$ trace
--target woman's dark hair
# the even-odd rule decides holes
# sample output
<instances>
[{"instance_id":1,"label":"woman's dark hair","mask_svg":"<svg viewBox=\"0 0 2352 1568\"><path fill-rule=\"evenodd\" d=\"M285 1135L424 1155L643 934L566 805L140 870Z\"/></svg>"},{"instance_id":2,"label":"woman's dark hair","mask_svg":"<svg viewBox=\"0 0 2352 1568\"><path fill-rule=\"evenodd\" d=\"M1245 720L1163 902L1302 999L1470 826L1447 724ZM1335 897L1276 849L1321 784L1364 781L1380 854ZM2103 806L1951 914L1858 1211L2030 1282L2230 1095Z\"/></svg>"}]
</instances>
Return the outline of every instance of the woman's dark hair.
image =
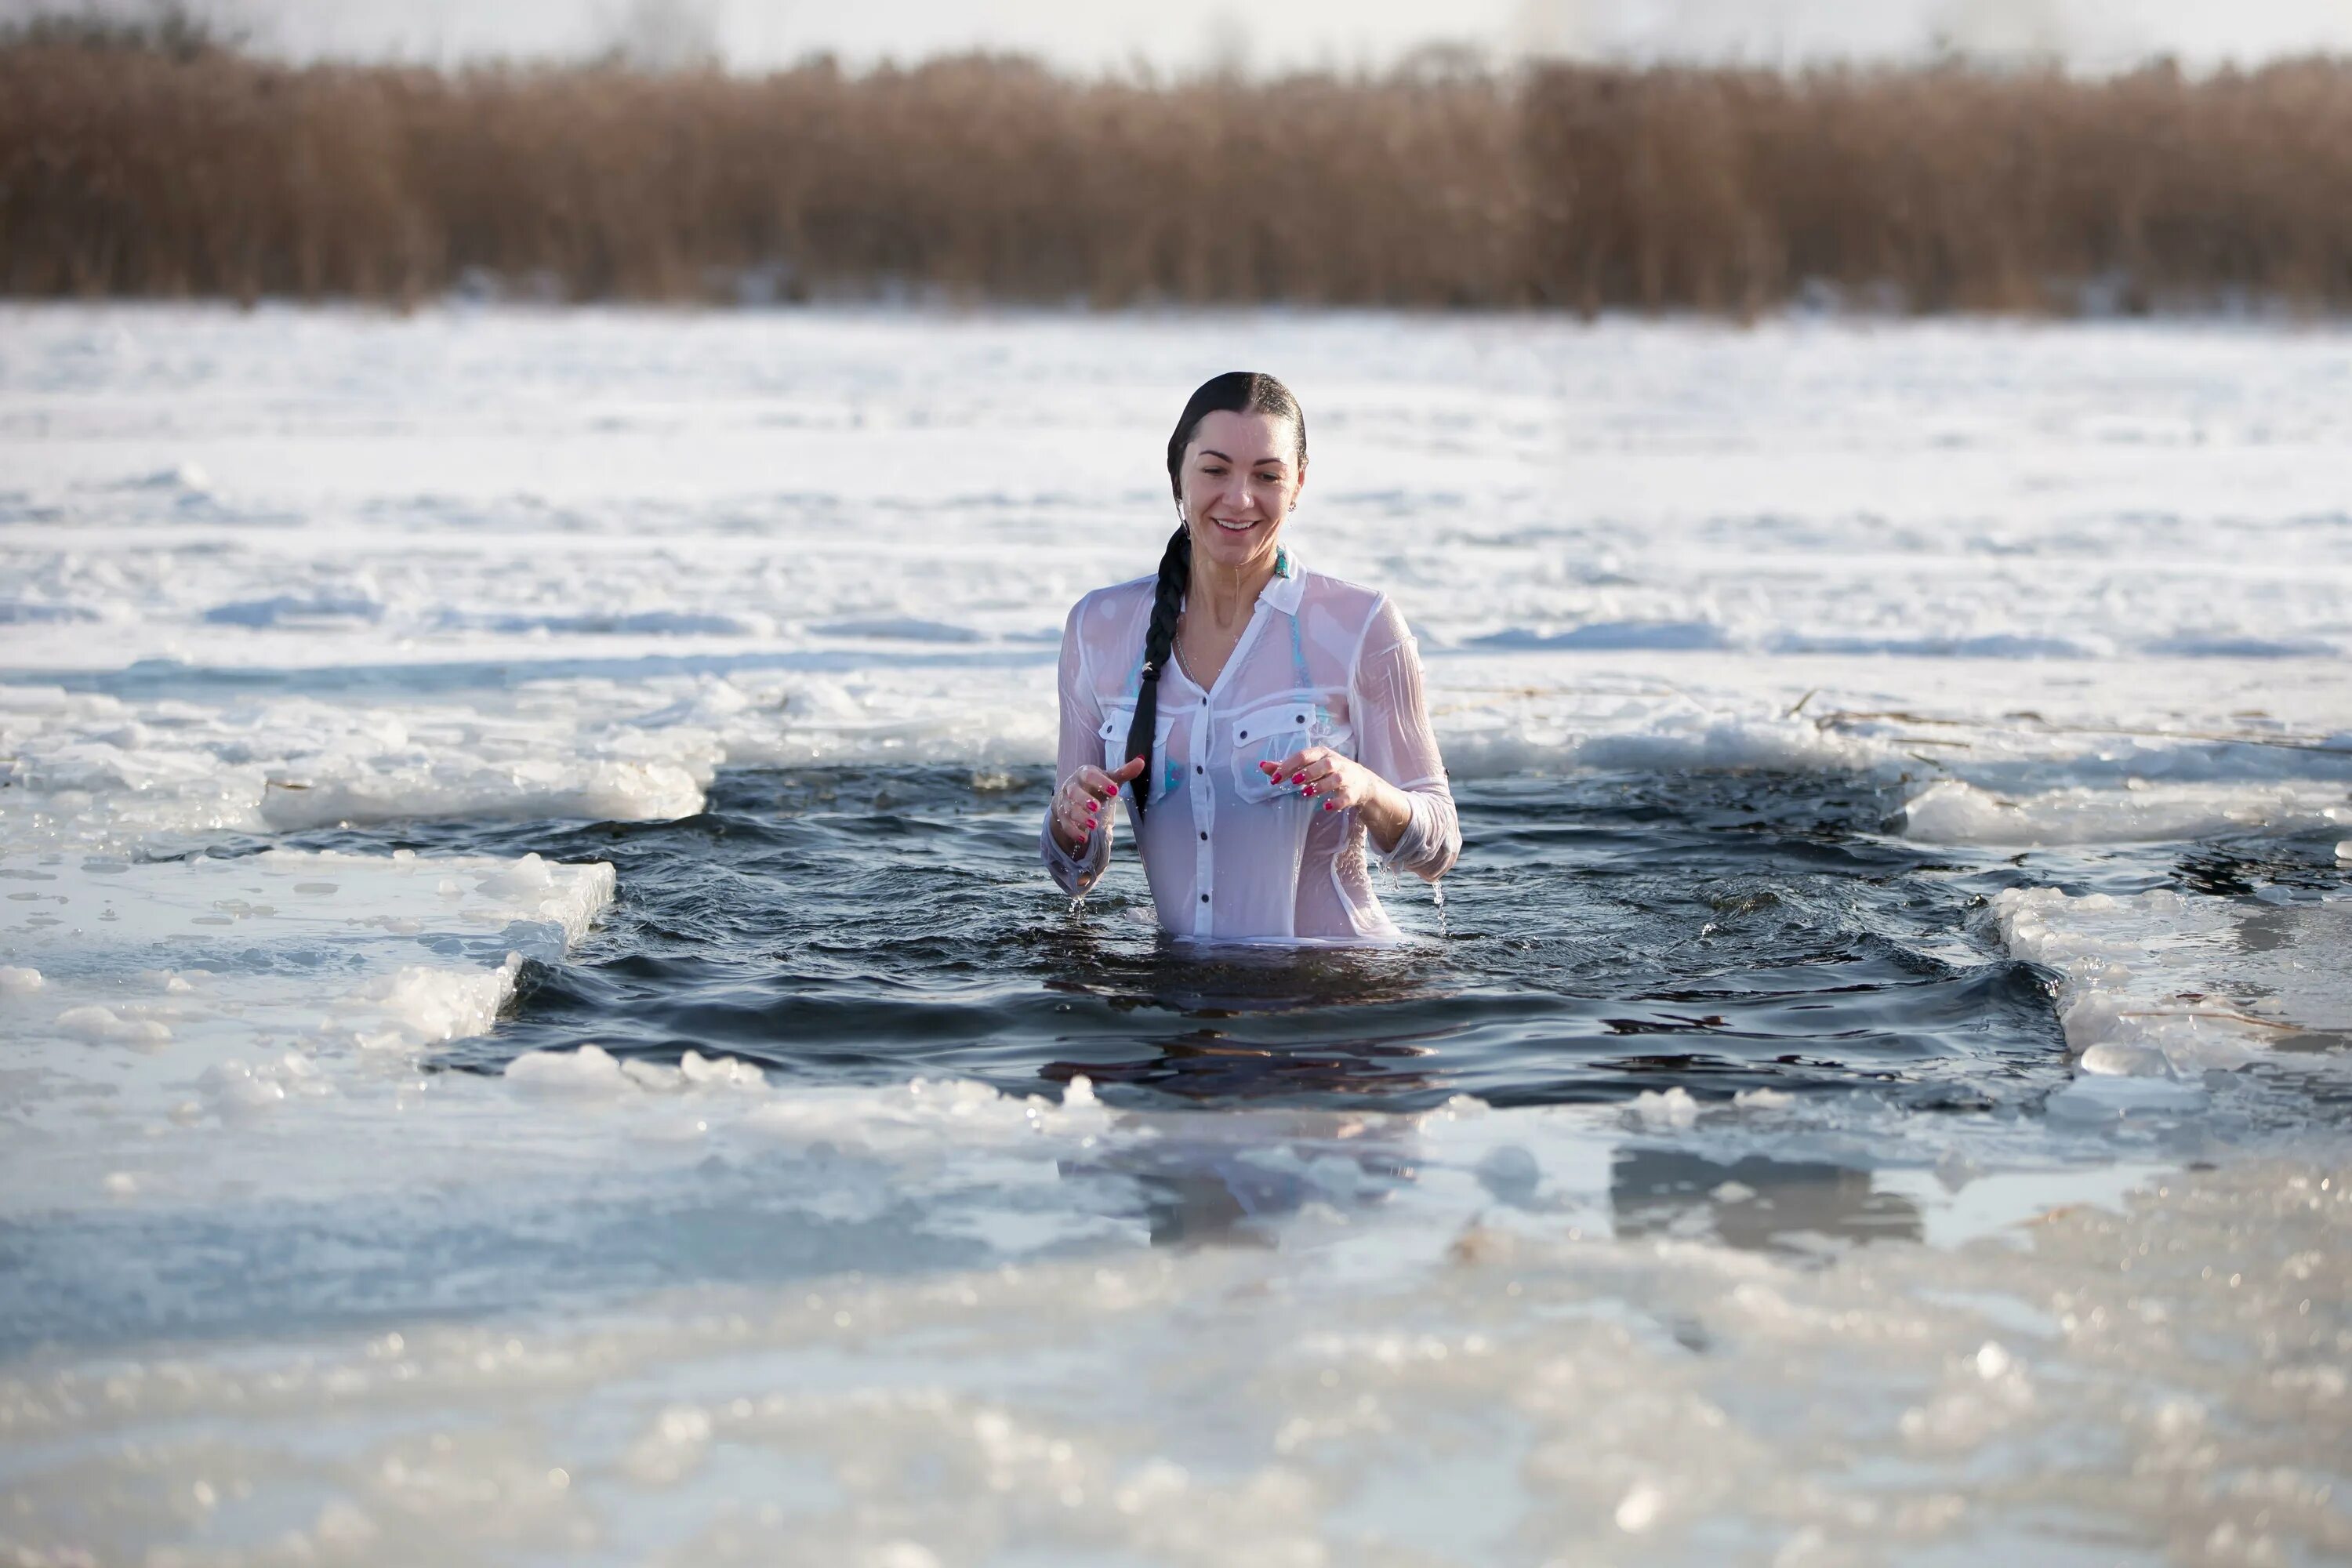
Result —
<instances>
[{"instance_id":1,"label":"woman's dark hair","mask_svg":"<svg viewBox=\"0 0 2352 1568\"><path fill-rule=\"evenodd\" d=\"M1171 653L1190 577L1191 541L1188 527L1181 523L1164 550L1145 642L1139 698L1124 751L1128 759L1143 758L1146 765L1140 776L1129 784L1131 807L1139 831L1151 785L1159 679ZM1215 412L1267 415L1288 421L1294 432L1295 465L1303 469L1307 459L1304 416L1291 391L1275 377L1258 373L1228 372L1203 383L1190 397L1168 443L1167 463L1172 493L1181 505L1182 496L1181 474L1185 453L1205 416Z\"/></svg>"}]
</instances>

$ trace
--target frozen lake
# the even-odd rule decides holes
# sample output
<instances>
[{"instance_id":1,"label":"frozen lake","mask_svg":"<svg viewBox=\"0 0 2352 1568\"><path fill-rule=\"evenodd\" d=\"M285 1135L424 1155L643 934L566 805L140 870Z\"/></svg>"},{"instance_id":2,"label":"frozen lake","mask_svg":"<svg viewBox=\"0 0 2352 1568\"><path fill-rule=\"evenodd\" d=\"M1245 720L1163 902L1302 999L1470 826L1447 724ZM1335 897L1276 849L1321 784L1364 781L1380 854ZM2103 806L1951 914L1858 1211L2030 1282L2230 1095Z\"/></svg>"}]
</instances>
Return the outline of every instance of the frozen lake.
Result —
<instances>
[{"instance_id":1,"label":"frozen lake","mask_svg":"<svg viewBox=\"0 0 2352 1568\"><path fill-rule=\"evenodd\" d=\"M0 311L0 1543L27 1561L1037 1563L2324 1563L2352 1552L2352 331L2267 325L1670 324L1395 316L351 311L54 307ZM1386 587L1418 630L1468 847L1440 902L1416 885L1389 897L1413 942L1381 954L1199 955L1157 939L1131 856L1076 910L1035 866L1061 616L1085 588L1150 571L1171 521L1160 448L1187 391L1235 365L1283 375L1307 408L1314 464L1290 539L1311 566Z\"/></svg>"}]
</instances>

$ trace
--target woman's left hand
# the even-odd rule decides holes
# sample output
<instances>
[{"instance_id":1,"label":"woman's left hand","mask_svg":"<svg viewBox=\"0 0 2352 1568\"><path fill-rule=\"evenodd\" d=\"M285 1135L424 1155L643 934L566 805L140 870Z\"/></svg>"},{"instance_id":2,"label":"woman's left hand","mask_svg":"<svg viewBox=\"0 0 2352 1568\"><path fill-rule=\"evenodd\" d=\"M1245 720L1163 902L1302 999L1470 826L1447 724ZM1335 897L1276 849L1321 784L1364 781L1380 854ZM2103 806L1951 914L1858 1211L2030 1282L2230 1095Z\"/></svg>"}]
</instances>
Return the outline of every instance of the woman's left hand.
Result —
<instances>
[{"instance_id":1,"label":"woman's left hand","mask_svg":"<svg viewBox=\"0 0 2352 1568\"><path fill-rule=\"evenodd\" d=\"M1328 747L1309 746L1276 763L1260 763L1260 767L1274 782L1297 789L1302 795L1318 800L1325 811L1357 810L1381 849L1392 848L1410 817L1410 809L1395 788L1362 764Z\"/></svg>"},{"instance_id":2,"label":"woman's left hand","mask_svg":"<svg viewBox=\"0 0 2352 1568\"><path fill-rule=\"evenodd\" d=\"M1341 753L1328 747L1309 746L1276 763L1262 763L1258 765L1277 784L1297 789L1302 795L1320 800L1325 810L1344 810L1362 805L1381 783L1370 770Z\"/></svg>"}]
</instances>

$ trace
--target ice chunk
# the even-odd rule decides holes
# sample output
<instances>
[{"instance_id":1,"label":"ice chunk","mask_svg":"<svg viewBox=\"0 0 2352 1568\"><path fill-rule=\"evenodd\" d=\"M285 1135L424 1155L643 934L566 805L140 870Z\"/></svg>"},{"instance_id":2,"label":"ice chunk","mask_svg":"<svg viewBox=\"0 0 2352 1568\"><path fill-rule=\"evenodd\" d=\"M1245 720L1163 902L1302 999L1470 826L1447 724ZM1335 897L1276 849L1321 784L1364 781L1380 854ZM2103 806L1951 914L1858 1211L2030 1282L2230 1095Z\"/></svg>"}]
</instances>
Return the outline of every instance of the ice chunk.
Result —
<instances>
[{"instance_id":1,"label":"ice chunk","mask_svg":"<svg viewBox=\"0 0 2352 1568\"><path fill-rule=\"evenodd\" d=\"M690 1048L683 1053L679 1065L680 1075L688 1087L756 1091L767 1088L766 1076L754 1065L731 1057L708 1058Z\"/></svg>"},{"instance_id":2,"label":"ice chunk","mask_svg":"<svg viewBox=\"0 0 2352 1568\"><path fill-rule=\"evenodd\" d=\"M556 962L614 895L613 868L541 861L505 899L472 894L453 907L435 891L444 871L454 871L469 890L515 869L500 858L273 851L135 863L99 858L51 860L37 886L74 908L105 907L102 918L14 931L15 970L41 978L37 990L19 978L1 1000L17 1069L11 1106L22 1149L46 1152L12 1165L0 1210L73 1202L95 1190L108 1171L131 1166L180 1197L247 1177L224 1152L194 1138L148 1146L159 1128L211 1129L215 1121L287 1112L339 1123L336 1134L318 1133L338 1161L369 1136L366 1106L435 1090L412 1074L418 1051L493 1027L528 955ZM404 925L429 938L434 952L392 930ZM333 892L290 897L302 885ZM311 1181L335 1161L315 1161ZM265 1161L264 1180L283 1176Z\"/></svg>"},{"instance_id":3,"label":"ice chunk","mask_svg":"<svg viewBox=\"0 0 2352 1568\"><path fill-rule=\"evenodd\" d=\"M217 1114L227 1120L247 1119L275 1109L288 1100L287 1090L278 1074L266 1065L258 1069L239 1058L230 1058L206 1069L196 1081Z\"/></svg>"},{"instance_id":4,"label":"ice chunk","mask_svg":"<svg viewBox=\"0 0 2352 1568\"><path fill-rule=\"evenodd\" d=\"M548 861L533 851L481 879L477 885L477 890L493 898L518 902L536 899L554 884Z\"/></svg>"},{"instance_id":5,"label":"ice chunk","mask_svg":"<svg viewBox=\"0 0 2352 1568\"><path fill-rule=\"evenodd\" d=\"M610 1053L593 1044L570 1052L529 1052L511 1060L503 1071L507 1081L520 1089L531 1092L604 1098L622 1093L631 1086L619 1063Z\"/></svg>"},{"instance_id":6,"label":"ice chunk","mask_svg":"<svg viewBox=\"0 0 2352 1568\"><path fill-rule=\"evenodd\" d=\"M2186 839L2251 829L2294 833L2324 826L2344 796L2341 785L2302 783L2189 783L2116 788L2074 785L2011 797L1959 780L1945 779L1929 785L1907 802L1903 813L1905 836L1926 843L2030 846L2118 843Z\"/></svg>"},{"instance_id":7,"label":"ice chunk","mask_svg":"<svg viewBox=\"0 0 2352 1568\"><path fill-rule=\"evenodd\" d=\"M168 1026L154 1019L119 1016L111 1008L95 1004L63 1010L55 1019L55 1027L65 1036L95 1044L126 1044L142 1047L155 1047L169 1042L173 1035Z\"/></svg>"},{"instance_id":8,"label":"ice chunk","mask_svg":"<svg viewBox=\"0 0 2352 1568\"><path fill-rule=\"evenodd\" d=\"M374 977L344 993L335 1003L339 1033L369 1049L407 1049L488 1032L513 989L522 959L512 953L499 967L488 970L412 964Z\"/></svg>"},{"instance_id":9,"label":"ice chunk","mask_svg":"<svg viewBox=\"0 0 2352 1568\"><path fill-rule=\"evenodd\" d=\"M2062 973L2058 1009L2067 1040L2086 1074L2105 1078L2189 1077L2209 1069L2242 1067L2274 1040L2304 1031L2352 1029L2352 905L2337 903L2284 905L2159 889L2127 898L2038 889L2003 890L1994 900L1995 915L2011 952Z\"/></svg>"},{"instance_id":10,"label":"ice chunk","mask_svg":"<svg viewBox=\"0 0 2352 1568\"><path fill-rule=\"evenodd\" d=\"M1698 1113L1697 1103L1685 1089L1675 1087L1664 1091L1643 1090L1626 1108L1625 1116L1630 1124L1648 1130L1685 1129L1695 1125Z\"/></svg>"},{"instance_id":11,"label":"ice chunk","mask_svg":"<svg viewBox=\"0 0 2352 1568\"><path fill-rule=\"evenodd\" d=\"M1627 1533L1640 1533L1657 1522L1663 1511L1665 1499L1662 1489L1649 1482L1641 1482L1627 1490L1619 1500L1613 1511L1612 1518L1618 1529Z\"/></svg>"}]
</instances>

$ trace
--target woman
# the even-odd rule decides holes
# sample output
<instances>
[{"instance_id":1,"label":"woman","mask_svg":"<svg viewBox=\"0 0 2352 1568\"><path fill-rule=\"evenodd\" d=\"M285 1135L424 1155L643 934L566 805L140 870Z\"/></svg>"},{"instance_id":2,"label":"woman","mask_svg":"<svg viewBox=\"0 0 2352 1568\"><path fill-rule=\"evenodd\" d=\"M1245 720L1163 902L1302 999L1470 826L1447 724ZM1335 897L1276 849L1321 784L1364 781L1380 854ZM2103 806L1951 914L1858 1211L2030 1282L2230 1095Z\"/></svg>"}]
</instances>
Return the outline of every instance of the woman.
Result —
<instances>
[{"instance_id":1,"label":"woman","mask_svg":"<svg viewBox=\"0 0 2352 1568\"><path fill-rule=\"evenodd\" d=\"M1425 710L1418 651L1402 616L1381 594L1303 569L1280 537L1307 478L1304 419L1291 393L1272 376L1234 372L1212 379L1192 395L1168 445L1168 468L1181 525L1169 542L1157 575L1088 593L1069 614L1061 649L1059 779L1043 835L1043 855L1058 885L1075 896L1091 888L1108 863L1113 829L1105 805L1124 787L1160 923L1171 933L1215 940L1363 943L1394 941L1399 932L1371 890L1364 857L1367 838L1387 863L1435 881L1460 854L1458 820Z\"/></svg>"}]
</instances>

